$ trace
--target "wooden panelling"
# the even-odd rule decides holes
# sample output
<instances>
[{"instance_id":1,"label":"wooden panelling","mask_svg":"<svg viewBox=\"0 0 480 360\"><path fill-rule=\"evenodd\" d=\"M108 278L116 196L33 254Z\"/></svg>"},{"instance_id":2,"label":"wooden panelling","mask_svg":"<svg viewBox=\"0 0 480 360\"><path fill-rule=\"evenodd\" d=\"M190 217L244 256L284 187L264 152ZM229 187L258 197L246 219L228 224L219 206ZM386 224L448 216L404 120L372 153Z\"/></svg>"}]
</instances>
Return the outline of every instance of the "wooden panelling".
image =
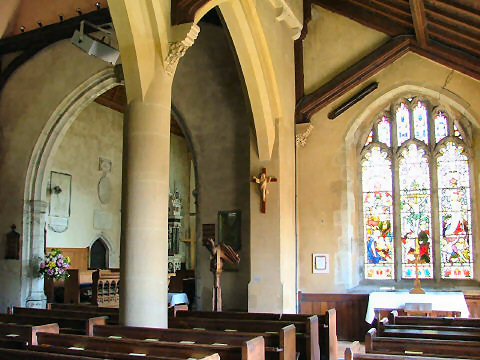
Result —
<instances>
[{"instance_id":1,"label":"wooden panelling","mask_svg":"<svg viewBox=\"0 0 480 360\"><path fill-rule=\"evenodd\" d=\"M339 340L355 341L354 340L364 341L366 332L372 327L365 322L365 318L369 296L368 294L330 294L306 293L298 292L299 306L299 313L306 314L316 314L320 315L325 313L328 309L335 308L337 313L337 335Z\"/></svg>"},{"instance_id":2,"label":"wooden panelling","mask_svg":"<svg viewBox=\"0 0 480 360\"><path fill-rule=\"evenodd\" d=\"M87 270L89 265L89 247L85 248L57 248L62 251L62 253L65 257L70 256L71 264L70 268L72 269ZM46 251L49 252L53 249L51 248L47 248Z\"/></svg>"},{"instance_id":3,"label":"wooden panelling","mask_svg":"<svg viewBox=\"0 0 480 360\"><path fill-rule=\"evenodd\" d=\"M470 313L470 317L480 318L480 294L476 294L478 295L465 295L465 299Z\"/></svg>"}]
</instances>

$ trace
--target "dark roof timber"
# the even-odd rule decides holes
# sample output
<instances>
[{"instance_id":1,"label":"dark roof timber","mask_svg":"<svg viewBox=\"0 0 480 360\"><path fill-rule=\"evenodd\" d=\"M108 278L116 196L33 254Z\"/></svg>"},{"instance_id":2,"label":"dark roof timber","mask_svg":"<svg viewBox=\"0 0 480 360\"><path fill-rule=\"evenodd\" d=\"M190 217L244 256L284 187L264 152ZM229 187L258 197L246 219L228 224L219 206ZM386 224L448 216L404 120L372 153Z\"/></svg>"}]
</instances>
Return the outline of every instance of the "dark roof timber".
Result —
<instances>
[{"instance_id":1,"label":"dark roof timber","mask_svg":"<svg viewBox=\"0 0 480 360\"><path fill-rule=\"evenodd\" d=\"M297 103L296 118L297 123L309 122L314 114L381 70L406 53L411 51L480 81L480 1L464 0L311 0L315 4L393 37L390 41L381 46L329 82L310 94L302 97Z\"/></svg>"},{"instance_id":2,"label":"dark roof timber","mask_svg":"<svg viewBox=\"0 0 480 360\"><path fill-rule=\"evenodd\" d=\"M98 25L106 24L111 22L111 16L108 8L103 8L89 13L68 19L64 21L49 25L30 31L7 38L0 39L0 55L14 52L31 50L33 48L42 48L60 40L71 38L76 28L79 29L81 20L85 20ZM95 30L85 26L85 32L90 32Z\"/></svg>"}]
</instances>

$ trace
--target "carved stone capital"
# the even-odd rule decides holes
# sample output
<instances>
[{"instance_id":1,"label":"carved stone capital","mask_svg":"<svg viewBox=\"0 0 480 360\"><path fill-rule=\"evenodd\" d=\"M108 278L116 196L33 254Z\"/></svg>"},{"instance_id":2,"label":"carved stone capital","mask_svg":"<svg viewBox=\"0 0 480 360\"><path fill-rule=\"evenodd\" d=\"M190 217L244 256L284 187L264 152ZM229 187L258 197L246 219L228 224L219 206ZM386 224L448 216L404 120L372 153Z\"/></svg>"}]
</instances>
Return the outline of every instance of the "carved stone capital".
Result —
<instances>
[{"instance_id":1,"label":"carved stone capital","mask_svg":"<svg viewBox=\"0 0 480 360\"><path fill-rule=\"evenodd\" d=\"M303 132L296 135L296 146L299 147L303 147L306 145L307 141L308 138L312 131L313 131L314 127L312 124L308 124L308 125L307 129Z\"/></svg>"},{"instance_id":2,"label":"carved stone capital","mask_svg":"<svg viewBox=\"0 0 480 360\"><path fill-rule=\"evenodd\" d=\"M197 24L192 24L189 29L181 40L172 42L169 43L169 51L167 56L165 60L165 70L168 75L173 76L177 66L180 59L193 44L195 40L198 36L200 28Z\"/></svg>"},{"instance_id":3,"label":"carved stone capital","mask_svg":"<svg viewBox=\"0 0 480 360\"><path fill-rule=\"evenodd\" d=\"M290 6L286 0L269 0L271 4L276 10L277 12L276 16L276 20L280 22L283 21L291 29L292 35L292 39L295 40L299 39L302 31L303 25L303 19L299 20Z\"/></svg>"}]
</instances>

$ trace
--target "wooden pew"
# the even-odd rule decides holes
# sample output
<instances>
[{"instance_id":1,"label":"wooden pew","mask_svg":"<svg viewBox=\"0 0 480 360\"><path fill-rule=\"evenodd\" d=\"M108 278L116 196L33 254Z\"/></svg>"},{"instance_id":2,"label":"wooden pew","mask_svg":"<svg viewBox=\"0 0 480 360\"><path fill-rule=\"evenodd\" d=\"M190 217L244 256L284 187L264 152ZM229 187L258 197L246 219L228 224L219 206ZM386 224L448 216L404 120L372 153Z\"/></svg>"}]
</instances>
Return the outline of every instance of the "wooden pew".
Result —
<instances>
[{"instance_id":1,"label":"wooden pew","mask_svg":"<svg viewBox=\"0 0 480 360\"><path fill-rule=\"evenodd\" d=\"M10 349L4 348L0 348L0 359L5 360L41 360L45 359L46 360L99 360L95 357L87 357L75 355L58 354L45 352L40 352L29 350Z\"/></svg>"},{"instance_id":2,"label":"wooden pew","mask_svg":"<svg viewBox=\"0 0 480 360\"><path fill-rule=\"evenodd\" d=\"M435 317L413 316L398 316L394 311L388 316L389 324L406 325L421 325L444 326L455 326L476 327L480 327L480 318L470 318L448 317Z\"/></svg>"},{"instance_id":3,"label":"wooden pew","mask_svg":"<svg viewBox=\"0 0 480 360\"><path fill-rule=\"evenodd\" d=\"M143 340L148 339L157 339L161 341L176 342L185 341L202 344L208 344L221 343L223 344L241 346L247 341L258 336L263 336L265 344L265 357L268 359L293 360L296 358L295 342L295 327L291 325L281 329L279 333L268 333L229 332L186 329L165 329L141 327L117 326L105 325L107 326L94 326L93 336L105 337L126 338Z\"/></svg>"},{"instance_id":4,"label":"wooden pew","mask_svg":"<svg viewBox=\"0 0 480 360\"><path fill-rule=\"evenodd\" d=\"M111 352L103 350L86 350L79 348L69 348L54 346L33 346L27 348L27 350L41 354L52 355L59 354L57 355L72 356L76 359L82 359L86 358L90 359L115 360L137 360L140 358L146 360L189 360L185 356L181 357L144 355L140 353L125 353ZM217 353L208 356L195 358L198 360L221 360Z\"/></svg>"},{"instance_id":5,"label":"wooden pew","mask_svg":"<svg viewBox=\"0 0 480 360\"><path fill-rule=\"evenodd\" d=\"M74 304L52 303L48 303L46 308L53 310L62 310L86 312L94 312L100 315L117 315L118 317L119 312L119 308L107 307L99 307L95 305L91 304Z\"/></svg>"},{"instance_id":6,"label":"wooden pew","mask_svg":"<svg viewBox=\"0 0 480 360\"><path fill-rule=\"evenodd\" d=\"M8 323L0 323L0 339L13 339L25 341L27 345L37 345L36 333L39 332L59 333L59 328L58 324L54 323L42 325L31 325Z\"/></svg>"},{"instance_id":7,"label":"wooden pew","mask_svg":"<svg viewBox=\"0 0 480 360\"><path fill-rule=\"evenodd\" d=\"M296 348L302 359L315 360L319 360L319 350L315 351L318 347L318 337L307 334L307 325L303 322L298 322L274 320L250 320L228 319L221 320L208 318L197 318L184 316L182 317L169 317L169 328L179 328L188 329L199 328L209 330L229 331L252 332L265 333L274 332L278 332L283 328L289 325L295 325L296 329Z\"/></svg>"},{"instance_id":8,"label":"wooden pew","mask_svg":"<svg viewBox=\"0 0 480 360\"><path fill-rule=\"evenodd\" d=\"M123 339L115 339L80 335L37 333L38 344L55 348L79 348L87 350L100 351L115 353L124 353L129 354L133 353L164 357L187 358L191 358L206 357L216 353L223 360L264 360L264 341L263 337L257 337L247 341L243 346L216 345L176 343L160 341L151 341L121 338Z\"/></svg>"},{"instance_id":9,"label":"wooden pew","mask_svg":"<svg viewBox=\"0 0 480 360\"><path fill-rule=\"evenodd\" d=\"M426 357L405 355L400 355L378 354L365 354L354 352L351 348L347 347L344 354L344 360L459 360L460 358L450 358Z\"/></svg>"},{"instance_id":10,"label":"wooden pew","mask_svg":"<svg viewBox=\"0 0 480 360\"><path fill-rule=\"evenodd\" d=\"M390 325L387 319L383 319L380 323L378 329L378 336L390 337L413 338L442 339L447 340L459 340L480 341L480 328L468 327L444 326L420 325Z\"/></svg>"},{"instance_id":11,"label":"wooden pew","mask_svg":"<svg viewBox=\"0 0 480 360\"><path fill-rule=\"evenodd\" d=\"M80 294L85 290L92 289L93 280L92 279L92 275L96 270L76 269L69 269L68 272L70 276L64 280L64 304L80 304Z\"/></svg>"},{"instance_id":12,"label":"wooden pew","mask_svg":"<svg viewBox=\"0 0 480 360\"><path fill-rule=\"evenodd\" d=\"M177 312L176 317L183 317L188 316L219 319L243 319L254 320L259 319L264 320L299 321L305 321L310 329L307 333L312 333L313 337L317 332L320 355L321 360L337 360L337 345L336 322L336 309L330 309L323 315L284 314L268 313L225 312L197 311ZM319 359L316 353L312 358ZM317 316L317 321L313 318Z\"/></svg>"},{"instance_id":13,"label":"wooden pew","mask_svg":"<svg viewBox=\"0 0 480 360\"><path fill-rule=\"evenodd\" d=\"M13 314L25 315L46 316L46 317L51 316L61 316L73 318L82 318L80 319L102 316L106 317L106 324L119 324L119 315L118 311L115 313L111 313L102 311L98 311L96 308L86 310L78 311L67 310L57 309L43 309L33 308L13 307Z\"/></svg>"},{"instance_id":14,"label":"wooden pew","mask_svg":"<svg viewBox=\"0 0 480 360\"><path fill-rule=\"evenodd\" d=\"M47 316L39 315L24 315L16 314L18 315L0 314L0 322L21 324L38 325L42 325L49 324L53 322L58 323L60 328L60 332L77 333L90 335L92 334L94 325L106 325L106 317L102 316L89 318L84 316L84 318L80 317Z\"/></svg>"},{"instance_id":15,"label":"wooden pew","mask_svg":"<svg viewBox=\"0 0 480 360\"><path fill-rule=\"evenodd\" d=\"M379 353L397 355L414 355L436 357L456 357L460 354L463 358L479 358L480 350L480 342L475 341L443 340L436 339L414 338L378 337L376 328L372 328L368 332L365 339L365 347L366 353Z\"/></svg>"}]
</instances>

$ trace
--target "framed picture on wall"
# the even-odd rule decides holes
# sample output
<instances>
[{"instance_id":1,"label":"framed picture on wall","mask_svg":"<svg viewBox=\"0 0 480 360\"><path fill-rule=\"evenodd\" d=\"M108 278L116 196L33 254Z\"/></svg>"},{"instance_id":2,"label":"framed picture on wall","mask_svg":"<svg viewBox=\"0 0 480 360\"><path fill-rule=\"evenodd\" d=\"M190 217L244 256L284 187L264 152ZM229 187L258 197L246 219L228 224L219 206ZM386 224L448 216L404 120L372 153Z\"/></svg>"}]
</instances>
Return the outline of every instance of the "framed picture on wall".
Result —
<instances>
[{"instance_id":1,"label":"framed picture on wall","mask_svg":"<svg viewBox=\"0 0 480 360\"><path fill-rule=\"evenodd\" d=\"M230 246L231 246L234 251L238 253L241 248L241 210L232 210L230 211L218 211L218 241ZM239 264L224 263L223 271L239 271Z\"/></svg>"},{"instance_id":2,"label":"framed picture on wall","mask_svg":"<svg viewBox=\"0 0 480 360\"><path fill-rule=\"evenodd\" d=\"M227 245L231 246L234 251L238 252L241 248L241 210L231 210L229 211L218 211L218 230L219 242L223 242Z\"/></svg>"}]
</instances>

